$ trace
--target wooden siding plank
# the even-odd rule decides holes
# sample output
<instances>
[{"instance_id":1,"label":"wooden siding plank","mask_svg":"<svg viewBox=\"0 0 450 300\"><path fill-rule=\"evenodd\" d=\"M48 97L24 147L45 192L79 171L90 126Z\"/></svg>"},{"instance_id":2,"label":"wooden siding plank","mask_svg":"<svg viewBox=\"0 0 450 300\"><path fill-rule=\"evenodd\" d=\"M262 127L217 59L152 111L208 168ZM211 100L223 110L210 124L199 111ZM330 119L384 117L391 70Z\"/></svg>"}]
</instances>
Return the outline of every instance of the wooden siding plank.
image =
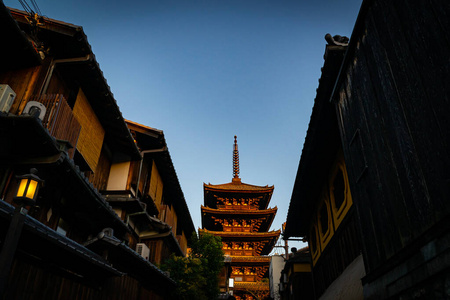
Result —
<instances>
[{"instance_id":1,"label":"wooden siding plank","mask_svg":"<svg viewBox=\"0 0 450 300\"><path fill-rule=\"evenodd\" d=\"M371 72L369 65L375 62L367 60L366 53L368 46L364 40L361 44L361 50L358 54L359 63L356 67L358 72L352 76L357 87L356 92L362 105L361 108L364 113L366 125L367 135L362 137L364 140L364 144L368 146L364 150L369 162L368 177L364 183L366 186L371 185L371 192L366 197L365 206L371 210L370 216L373 218L372 223L374 233L377 237L377 245L380 260L395 253L395 248L401 247L404 238L410 237L410 231L408 226L399 226L399 223L408 224L408 220L404 215L406 206L403 202L404 195L400 187L399 176L396 168L391 168L385 167L394 165L394 158L392 154L392 142L388 137L389 127L383 113L383 106L378 102L385 101L383 97L374 85L373 81L377 82L377 78L373 78L373 69ZM379 220L395 220L395 222L384 222ZM367 248L374 247L372 242ZM388 235L384 234L387 232L391 233ZM365 81L361 79L365 77Z\"/></svg>"},{"instance_id":2,"label":"wooden siding plank","mask_svg":"<svg viewBox=\"0 0 450 300\"><path fill-rule=\"evenodd\" d=\"M45 95L32 97L26 100L26 104L30 101L36 101L42 103L46 108L46 113L42 121L43 126L48 129L50 134L57 139L67 141L74 147L76 147L81 127L74 115L70 107L63 96L58 94L54 95ZM74 148L68 150L69 157L73 158L74 152Z\"/></svg>"},{"instance_id":3,"label":"wooden siding plank","mask_svg":"<svg viewBox=\"0 0 450 300\"><path fill-rule=\"evenodd\" d=\"M16 94L16 97L10 109L10 113L16 114L20 114L28 101L26 100L31 98L33 93L34 87L41 71L41 66L40 66L6 72L0 74L0 82L3 84L7 84L13 89Z\"/></svg>"},{"instance_id":4,"label":"wooden siding plank","mask_svg":"<svg viewBox=\"0 0 450 300\"><path fill-rule=\"evenodd\" d=\"M411 3L407 1L399 2L385 1L373 7L379 11L373 19L380 36L380 42L385 50L401 108L413 146L411 150L415 159L413 167L416 171L419 178L409 184L408 188L412 193L412 197L405 199L410 200L407 207L413 234L417 237L438 219L449 212L449 205L445 195L449 195L449 186L448 169L449 163L448 130L449 126L448 117L450 110L448 98L449 92L448 80L450 65L442 62L448 59L448 30L444 31L433 12L433 8L428 1L418 1ZM450 10L447 3L447 12ZM431 156L430 151L435 152Z\"/></svg>"},{"instance_id":5,"label":"wooden siding plank","mask_svg":"<svg viewBox=\"0 0 450 300\"><path fill-rule=\"evenodd\" d=\"M362 88L356 93L352 94L352 88L348 87L349 83L349 74L346 78L341 89L338 107L341 127L345 128L341 132L347 132L343 137L343 147L346 158L346 164L348 164L348 171L352 194L355 204L363 217L361 221L362 232L364 237L372 241L372 246L362 248L369 260L376 264L378 262L383 250L379 248L379 238L374 227L374 220L381 215L382 206L372 201L372 195L380 194L379 186L369 184L374 177L378 181L378 175L376 167L371 165L370 171L366 174L360 174L361 170L359 166L361 160L366 164L364 153L367 152L368 159L372 160L371 156L374 152L367 126L363 121L365 120L364 112L360 106L362 101L373 101L373 94L365 92ZM368 83L367 71L360 71L360 76ZM346 71L349 73L353 72L353 67ZM363 93L361 97L358 93ZM368 151L363 150L368 147ZM359 186L355 185L357 181ZM360 68L364 67L361 64Z\"/></svg>"},{"instance_id":6,"label":"wooden siding plank","mask_svg":"<svg viewBox=\"0 0 450 300\"><path fill-rule=\"evenodd\" d=\"M148 192L148 194L152 199L155 205L159 212L163 194L163 183L161 177L157 168L154 160L153 159L152 164L150 182L150 186Z\"/></svg>"},{"instance_id":7,"label":"wooden siding plank","mask_svg":"<svg viewBox=\"0 0 450 300\"><path fill-rule=\"evenodd\" d=\"M357 226L356 215L352 209L343 224L339 228L329 245L322 254L318 262L313 269L312 275L314 278L314 288L318 297L323 294L333 281L337 279L353 260L360 255L361 247L356 226Z\"/></svg>"},{"instance_id":8,"label":"wooden siding plank","mask_svg":"<svg viewBox=\"0 0 450 300\"><path fill-rule=\"evenodd\" d=\"M73 113L82 127L77 145L77 149L85 159L92 171L95 171L102 147L105 134L105 130L104 130L82 90L80 88L73 111Z\"/></svg>"},{"instance_id":9,"label":"wooden siding plank","mask_svg":"<svg viewBox=\"0 0 450 300\"><path fill-rule=\"evenodd\" d=\"M386 36L377 32L380 25L373 20L384 14L388 19L379 22L386 24L391 24L396 17L385 13L391 10L387 2L381 6L375 6L373 13L376 17L369 16L366 23L367 29L366 37L362 50L356 53L356 61L365 59L366 69L361 69L356 73L350 74L349 79L355 81L362 80L367 72L369 78L359 82L356 89L349 89L345 91L349 98L358 94L364 94L358 96L363 106L361 111L352 111L347 114L366 120L368 128L361 127L361 137L363 141L365 155L371 168L370 172L377 174L370 182L377 182L379 186L370 187L373 201L367 202L370 206L373 225L378 241L383 243L384 253L383 258L389 257L411 239L411 235L415 228L421 228L431 207L420 207L423 203L422 199L427 198L427 190L424 184L422 169L416 154L415 144L405 114L405 110L392 69L386 50L386 46L381 43ZM424 214L412 215L417 210L424 212ZM357 68L361 68L363 62L355 64ZM395 32L391 25L388 29ZM383 232L390 232L386 237ZM389 220L385 223L379 220ZM357 120L352 121L358 124Z\"/></svg>"},{"instance_id":10,"label":"wooden siding plank","mask_svg":"<svg viewBox=\"0 0 450 300\"><path fill-rule=\"evenodd\" d=\"M448 19L444 21L443 16L450 16L450 5L448 1L415 1L411 3L404 0L392 3L396 12L395 19L399 21L404 37L402 41L407 48L407 69L402 73L403 69L398 69L398 74L416 78L413 86L408 82L400 81L405 95L405 115L409 120L412 135L416 142L416 149L422 168L429 198L421 204L417 204L426 222L423 227L433 224L435 216L439 219L450 212L450 205L447 200L450 192L450 179L448 171L450 164L450 143L448 134L450 126L450 69L449 54L450 46L449 41L450 37L448 27L443 29L442 24L448 23ZM407 94L409 85L414 87L413 93ZM437 212L436 216L432 212ZM395 36L399 39L403 38Z\"/></svg>"},{"instance_id":11,"label":"wooden siding plank","mask_svg":"<svg viewBox=\"0 0 450 300\"><path fill-rule=\"evenodd\" d=\"M377 164L380 169L380 177L392 182L383 188L383 193L380 200L386 205L388 211L384 217L377 219L378 230L383 229L385 223L391 224L395 227L416 229L412 223L408 221L400 201L405 201L410 214L414 208L412 206L425 196L423 193L426 189L423 184L423 177L414 148L414 144L404 115L404 111L400 101L395 81L392 75L392 70L386 55L385 48L380 44L381 37L378 33L372 18L369 18L368 31L364 47L372 82L376 91L377 102L387 130L375 133L372 139L384 139L387 146L385 150L392 156L392 164L386 165ZM391 256L398 250L402 248L399 237L392 236L393 232L388 230L389 235L385 235L384 246L387 252L386 258ZM415 217L415 224L423 222L419 215ZM400 191L392 188L398 180ZM378 17L379 13L373 14ZM370 123L376 120L369 120Z\"/></svg>"},{"instance_id":12,"label":"wooden siding plank","mask_svg":"<svg viewBox=\"0 0 450 300\"><path fill-rule=\"evenodd\" d=\"M102 149L97 166L96 172L92 174L92 177L90 181L91 181L96 189L101 190L106 190L110 171L111 167L111 161L109 160L108 155L104 148L102 148Z\"/></svg>"},{"instance_id":13,"label":"wooden siding plank","mask_svg":"<svg viewBox=\"0 0 450 300\"><path fill-rule=\"evenodd\" d=\"M414 154L417 158L418 162L417 166L419 175L424 182L420 185L411 184L407 190L411 191L412 197L406 197L407 204L405 208L408 213L409 223L399 222L401 226L408 226L411 230L411 237L406 239L405 243L409 241L413 235L420 235L433 218L432 214L435 209L430 201L429 188L426 178L426 173L433 173L437 170L430 167L436 156L429 156L429 150L435 147L439 147L440 141L430 141L430 132L439 132L439 127L434 116L434 112L420 79L420 73L412 58L407 35L405 35L405 24L402 24L392 1L373 6L378 10L377 18L372 18L381 38L380 43L386 51L386 57L392 72L393 79L401 108L405 117L407 129L412 141ZM434 175L435 178L443 177Z\"/></svg>"},{"instance_id":14,"label":"wooden siding plank","mask_svg":"<svg viewBox=\"0 0 450 300\"><path fill-rule=\"evenodd\" d=\"M421 32L429 16L414 17L424 10L430 11L429 1L418 6L404 2L396 7L397 2L375 2L366 20L366 32L355 55L353 65L348 66L347 78L340 90L340 101L338 105L338 113L344 150L351 166L351 181L361 187L352 190L355 196L360 217L363 236L371 243L364 246L365 258L369 270L379 266L381 262L395 254L434 222L433 210L444 215L448 212L448 201L443 205L444 195L448 195L448 176L444 171L447 162L442 162L442 158L449 158L446 138L448 129L443 133L441 128L448 125L448 117L440 116L436 113L440 104L445 106L439 113L448 116L448 88L444 89L441 80L449 74L437 65L446 56L442 53L432 58L429 54L436 45L429 45L422 37L428 32ZM442 32L442 25L436 21L430 26L436 38L440 35L448 37L448 32ZM357 139L361 142L362 154L354 150L350 144ZM408 32L403 27L409 26L416 35L413 39L402 32ZM424 63L429 68L438 68L433 72L421 72L420 68ZM439 47L448 52L448 39L444 38ZM365 161L368 166L368 172L364 176L360 175ZM396 11L406 7L408 12L402 12L403 17ZM431 148L438 151L437 155L430 155ZM431 201L431 191L437 200ZM421 78L431 76L426 82ZM440 75L439 81L432 78ZM429 80L434 80L434 86L430 84ZM429 189L430 184L434 185L433 190ZM411 22L416 22L415 26L410 26ZM441 138L436 147L432 147Z\"/></svg>"},{"instance_id":15,"label":"wooden siding plank","mask_svg":"<svg viewBox=\"0 0 450 300\"><path fill-rule=\"evenodd\" d=\"M440 38L445 40L443 42L444 44L445 42L448 49L450 46L450 33L448 29L450 28L450 1L434 0L429 0L429 7L433 13L432 17L437 23L440 28L439 31L441 33ZM449 70L450 66L448 64L445 66L446 70L447 76L449 76Z\"/></svg>"}]
</instances>

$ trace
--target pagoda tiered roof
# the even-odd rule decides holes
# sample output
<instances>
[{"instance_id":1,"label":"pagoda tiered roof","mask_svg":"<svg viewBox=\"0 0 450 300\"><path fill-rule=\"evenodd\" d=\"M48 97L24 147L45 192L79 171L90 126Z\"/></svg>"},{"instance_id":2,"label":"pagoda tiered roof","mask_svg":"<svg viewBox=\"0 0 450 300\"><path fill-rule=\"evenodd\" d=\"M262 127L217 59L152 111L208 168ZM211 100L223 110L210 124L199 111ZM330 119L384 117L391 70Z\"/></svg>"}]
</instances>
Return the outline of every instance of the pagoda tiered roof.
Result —
<instances>
[{"instance_id":1,"label":"pagoda tiered roof","mask_svg":"<svg viewBox=\"0 0 450 300\"><path fill-rule=\"evenodd\" d=\"M248 263L246 262L253 263L257 263L266 264L266 263L270 264L272 257L270 256L232 256L231 261L232 259L232 263L237 263L235 262L244 263Z\"/></svg>"},{"instance_id":2,"label":"pagoda tiered roof","mask_svg":"<svg viewBox=\"0 0 450 300\"><path fill-rule=\"evenodd\" d=\"M234 295L238 296L239 295L243 296L250 293L250 294L255 295L255 294L261 299L266 299L270 294L270 286L269 282L264 282L260 281L254 282L248 282L242 281L244 282L235 281L233 291L234 291ZM244 298L239 298L242 299Z\"/></svg>"},{"instance_id":3,"label":"pagoda tiered roof","mask_svg":"<svg viewBox=\"0 0 450 300\"><path fill-rule=\"evenodd\" d=\"M245 242L249 242L253 243L258 244L256 251L257 255L268 255L272 250L281 232L281 230L266 232L235 232L213 231L205 229L199 229L199 234L205 233L209 233L221 237L223 243L240 241Z\"/></svg>"},{"instance_id":4,"label":"pagoda tiered roof","mask_svg":"<svg viewBox=\"0 0 450 300\"><path fill-rule=\"evenodd\" d=\"M263 210L252 210L222 209L218 209L201 206L202 219L202 223L205 228L209 230L223 230L223 224L224 220L251 220L252 225L255 224L253 231L262 232L267 232L272 224L277 211L277 207L267 209Z\"/></svg>"},{"instance_id":5,"label":"pagoda tiered roof","mask_svg":"<svg viewBox=\"0 0 450 300\"><path fill-rule=\"evenodd\" d=\"M231 263L232 276L238 277L243 276L244 278L251 279L247 282L256 282L260 280L268 275L270 265L270 261L262 263L261 262L233 263L233 260ZM247 281L246 279L242 281Z\"/></svg>"},{"instance_id":6,"label":"pagoda tiered roof","mask_svg":"<svg viewBox=\"0 0 450 300\"><path fill-rule=\"evenodd\" d=\"M253 291L269 291L270 289L269 283L267 281L267 283L259 281L260 282L236 282L238 281L234 282L234 290Z\"/></svg>"},{"instance_id":7,"label":"pagoda tiered roof","mask_svg":"<svg viewBox=\"0 0 450 300\"><path fill-rule=\"evenodd\" d=\"M260 299L265 299L270 296L270 286L269 282L264 282L260 281L256 282L241 282L235 281L233 290L235 295L237 299L247 299L245 298L244 298L246 294L250 294L255 295Z\"/></svg>"},{"instance_id":8,"label":"pagoda tiered roof","mask_svg":"<svg viewBox=\"0 0 450 300\"><path fill-rule=\"evenodd\" d=\"M233 180L232 182L223 184L212 184L208 183L208 184L204 183L204 186L205 190L216 191L237 192L244 192L251 193L255 192L264 193L272 193L274 189L274 186L267 186L269 185L263 186L253 185L241 182L240 180Z\"/></svg>"},{"instance_id":9,"label":"pagoda tiered roof","mask_svg":"<svg viewBox=\"0 0 450 300\"><path fill-rule=\"evenodd\" d=\"M258 295L258 297L267 297L269 292L269 284L262 280L268 276L271 259L268 255L272 250L282 231L269 231L277 211L277 207L268 208L275 186L261 186L243 183L239 175L239 156L237 142L235 135L233 149L233 177L231 182L222 184L204 184L204 204L201 208L203 229L199 229L199 235L208 233L221 238L225 255L231 258L230 265L231 273L229 277L235 281L234 291L237 299L244 299L246 294Z\"/></svg>"},{"instance_id":10,"label":"pagoda tiered roof","mask_svg":"<svg viewBox=\"0 0 450 300\"><path fill-rule=\"evenodd\" d=\"M281 231L281 230L272 231L268 232L260 232L254 233L242 232L233 232L213 231L205 229L199 229L200 232L205 233L209 233L215 235L220 236L223 238L231 237L234 238L242 238L240 237L251 239L266 239L274 237L276 238L280 235Z\"/></svg>"},{"instance_id":11,"label":"pagoda tiered roof","mask_svg":"<svg viewBox=\"0 0 450 300\"><path fill-rule=\"evenodd\" d=\"M204 184L204 202L205 206L213 208L218 208L218 202L231 199L236 200L239 202L243 199L252 199L256 206L255 209L267 209L269 203L275 186L260 186L248 184L241 182L240 178L233 178L233 182L222 184Z\"/></svg>"}]
</instances>

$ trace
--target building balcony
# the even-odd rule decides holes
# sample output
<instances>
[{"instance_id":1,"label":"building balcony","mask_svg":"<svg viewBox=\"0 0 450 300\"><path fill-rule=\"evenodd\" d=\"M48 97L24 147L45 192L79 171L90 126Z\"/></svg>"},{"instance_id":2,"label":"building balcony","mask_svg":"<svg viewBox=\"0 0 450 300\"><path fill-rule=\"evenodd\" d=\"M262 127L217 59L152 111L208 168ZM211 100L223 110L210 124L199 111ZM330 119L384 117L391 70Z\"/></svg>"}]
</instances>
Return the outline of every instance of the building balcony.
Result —
<instances>
[{"instance_id":1,"label":"building balcony","mask_svg":"<svg viewBox=\"0 0 450 300\"><path fill-rule=\"evenodd\" d=\"M43 104L45 108L45 114L42 119L42 125L49 131L50 135L59 140L67 141L74 147L68 150L69 157L73 158L81 128L81 126L75 117L72 110L63 95L57 94L53 94L51 95L43 95L34 97L28 102L33 101L38 102Z\"/></svg>"},{"instance_id":2,"label":"building balcony","mask_svg":"<svg viewBox=\"0 0 450 300\"><path fill-rule=\"evenodd\" d=\"M26 108L19 114L15 115L10 113L0 112L0 138L9 142L0 144L0 161L10 164L18 163L22 164L27 163L35 163L52 162L58 158L61 150L67 151L71 159L74 155L74 148L68 150L67 148L76 147L81 127L73 114L72 110L62 95L43 95L38 97L33 97L20 105Z\"/></svg>"}]
</instances>

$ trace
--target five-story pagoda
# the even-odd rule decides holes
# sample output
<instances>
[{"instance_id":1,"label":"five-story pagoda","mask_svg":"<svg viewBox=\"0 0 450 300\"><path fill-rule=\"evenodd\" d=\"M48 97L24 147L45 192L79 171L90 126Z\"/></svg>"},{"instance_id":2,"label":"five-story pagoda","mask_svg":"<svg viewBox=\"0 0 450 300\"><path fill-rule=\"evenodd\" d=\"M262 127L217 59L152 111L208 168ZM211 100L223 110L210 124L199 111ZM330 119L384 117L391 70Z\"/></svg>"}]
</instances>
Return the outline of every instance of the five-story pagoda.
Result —
<instances>
[{"instance_id":1,"label":"five-story pagoda","mask_svg":"<svg viewBox=\"0 0 450 300\"><path fill-rule=\"evenodd\" d=\"M272 250L280 234L280 230L268 232L276 214L277 208L268 208L274 188L273 186L259 186L243 183L239 177L239 156L237 143L235 135L233 154L233 177L232 182L224 184L204 184L204 206L201 206L202 218L202 228L199 233L208 232L222 238L224 254L231 257L231 273L230 277L234 282L233 292L236 299L248 300L255 299L256 295L262 299L269 295L268 273L270 262L270 256L267 256Z\"/></svg>"}]
</instances>

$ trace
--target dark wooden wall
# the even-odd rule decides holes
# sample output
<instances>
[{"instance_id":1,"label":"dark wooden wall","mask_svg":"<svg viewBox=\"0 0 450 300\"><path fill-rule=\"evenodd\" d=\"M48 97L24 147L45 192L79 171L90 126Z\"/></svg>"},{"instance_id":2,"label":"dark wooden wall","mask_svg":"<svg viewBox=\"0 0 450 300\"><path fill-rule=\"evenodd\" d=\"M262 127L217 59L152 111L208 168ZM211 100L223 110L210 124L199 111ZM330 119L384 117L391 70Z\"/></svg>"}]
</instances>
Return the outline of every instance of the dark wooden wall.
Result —
<instances>
[{"instance_id":1,"label":"dark wooden wall","mask_svg":"<svg viewBox=\"0 0 450 300\"><path fill-rule=\"evenodd\" d=\"M338 228L330 242L324 250L313 270L314 288L317 297L320 297L325 291L342 273L361 253L360 241L358 236L356 215L352 209L348 214L339 228Z\"/></svg>"},{"instance_id":2,"label":"dark wooden wall","mask_svg":"<svg viewBox=\"0 0 450 300\"><path fill-rule=\"evenodd\" d=\"M13 89L16 94L16 97L10 109L10 113L17 114L21 113L25 106L28 100L35 95L35 90L37 86L37 81L40 75L43 71L43 68L40 66L29 68L4 72L0 72L0 82L3 84L7 84Z\"/></svg>"},{"instance_id":3,"label":"dark wooden wall","mask_svg":"<svg viewBox=\"0 0 450 300\"><path fill-rule=\"evenodd\" d=\"M8 287L3 299L15 299L26 300L43 299L50 300L55 299L76 300L126 300L131 299L162 300L167 291L162 291L159 295L141 285L138 280L129 276L119 276L108 278L98 278L95 280L84 280L75 276L67 276L48 271L48 267L32 265L25 261L15 260L9 280Z\"/></svg>"},{"instance_id":4,"label":"dark wooden wall","mask_svg":"<svg viewBox=\"0 0 450 300\"><path fill-rule=\"evenodd\" d=\"M337 87L335 98L343 147L349 175L352 193L358 211L363 241L364 261L368 271L381 267L387 260L414 243L420 245L433 230L433 226L448 219L450 208L449 136L450 128L450 1L428 0L380 0L371 2L363 23L359 25L358 43L355 49L349 49L350 61L343 70L344 78Z\"/></svg>"}]
</instances>

